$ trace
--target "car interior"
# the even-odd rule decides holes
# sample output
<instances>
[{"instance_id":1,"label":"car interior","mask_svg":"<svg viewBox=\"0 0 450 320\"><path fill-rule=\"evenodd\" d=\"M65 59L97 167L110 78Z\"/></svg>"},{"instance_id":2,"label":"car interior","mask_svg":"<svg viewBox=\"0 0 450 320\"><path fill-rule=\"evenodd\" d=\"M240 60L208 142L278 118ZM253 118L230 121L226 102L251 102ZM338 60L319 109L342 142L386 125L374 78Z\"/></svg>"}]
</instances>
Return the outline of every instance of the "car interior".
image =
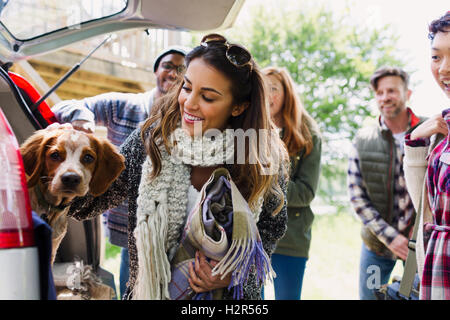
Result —
<instances>
[{"instance_id":1,"label":"car interior","mask_svg":"<svg viewBox=\"0 0 450 320\"><path fill-rule=\"evenodd\" d=\"M115 292L114 278L113 274L100 267L101 245L102 238L101 231L101 217L99 216L93 219L82 221L77 221L70 218L67 233L59 248L55 261L54 270L59 270L60 273L64 273L67 268L58 267L59 264L64 267L68 263L73 263L75 259L79 259L92 267L95 274L101 279L103 283L111 287ZM50 124L43 116L40 110L31 111L33 105L36 101L30 97L24 89L18 87L3 66L0 69L0 101L2 101L2 109L9 121L15 134L19 144L20 144L37 130L43 129Z\"/></svg>"}]
</instances>

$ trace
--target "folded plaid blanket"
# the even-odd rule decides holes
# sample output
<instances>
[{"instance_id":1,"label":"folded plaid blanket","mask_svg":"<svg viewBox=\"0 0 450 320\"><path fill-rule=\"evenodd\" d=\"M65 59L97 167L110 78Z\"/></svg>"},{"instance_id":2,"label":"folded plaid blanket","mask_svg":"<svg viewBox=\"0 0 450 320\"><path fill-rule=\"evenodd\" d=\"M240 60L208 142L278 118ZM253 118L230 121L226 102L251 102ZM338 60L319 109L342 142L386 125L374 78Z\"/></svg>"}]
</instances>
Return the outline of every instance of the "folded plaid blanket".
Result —
<instances>
[{"instance_id":1,"label":"folded plaid blanket","mask_svg":"<svg viewBox=\"0 0 450 320\"><path fill-rule=\"evenodd\" d=\"M246 201L242 196L225 168L220 168L215 170L208 181L201 190L199 200L197 204L189 215L183 233L181 243L171 264L171 281L169 285L169 291L171 299L181 300L186 299L222 299L223 290L215 290L211 292L200 294L193 292L189 285L189 264L193 262L196 250L200 250L209 258L220 262L213 268L213 275L220 275L224 277L232 271L232 280L227 290L233 290L234 300L243 297L243 287L252 268L256 268L258 284L262 284L268 276L271 280L274 273L271 267L270 261L263 248L261 240L256 224L255 218Z\"/></svg>"}]
</instances>

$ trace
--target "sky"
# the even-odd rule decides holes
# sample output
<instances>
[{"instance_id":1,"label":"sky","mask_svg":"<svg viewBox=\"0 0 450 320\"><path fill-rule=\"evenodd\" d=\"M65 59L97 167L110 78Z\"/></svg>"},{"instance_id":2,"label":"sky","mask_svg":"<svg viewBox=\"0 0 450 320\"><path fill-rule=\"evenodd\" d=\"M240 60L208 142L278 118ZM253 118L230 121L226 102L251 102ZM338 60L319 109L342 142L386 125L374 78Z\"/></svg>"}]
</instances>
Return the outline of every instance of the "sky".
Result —
<instances>
[{"instance_id":1,"label":"sky","mask_svg":"<svg viewBox=\"0 0 450 320\"><path fill-rule=\"evenodd\" d=\"M442 109L450 107L450 101L437 85L430 71L430 43L427 37L428 31L428 24L433 20L445 14L450 8L450 0L310 0L315 3L320 2L337 11L342 10L349 4L350 13L358 23L379 26L389 24L394 32L398 37L398 48L407 58L406 70L416 70L411 75L411 88L413 92L409 104L414 111L423 116L429 116L439 113ZM247 15L251 5L261 0L247 0L239 15ZM265 2L278 2L274 0Z\"/></svg>"},{"instance_id":2,"label":"sky","mask_svg":"<svg viewBox=\"0 0 450 320\"><path fill-rule=\"evenodd\" d=\"M417 70L411 75L412 89L413 92L410 103L413 109L422 115L429 116L438 113L443 109L450 106L450 101L440 89L432 76L430 69L430 42L427 37L428 31L428 24L433 20L441 16L450 9L450 0L445 0L360 0L352 2L351 8L356 15L360 15L366 22L380 25L390 24L394 29L399 37L398 42L399 48L406 53L409 59L407 61L407 68L411 70ZM341 0L326 0L336 6L342 6L345 1Z\"/></svg>"}]
</instances>

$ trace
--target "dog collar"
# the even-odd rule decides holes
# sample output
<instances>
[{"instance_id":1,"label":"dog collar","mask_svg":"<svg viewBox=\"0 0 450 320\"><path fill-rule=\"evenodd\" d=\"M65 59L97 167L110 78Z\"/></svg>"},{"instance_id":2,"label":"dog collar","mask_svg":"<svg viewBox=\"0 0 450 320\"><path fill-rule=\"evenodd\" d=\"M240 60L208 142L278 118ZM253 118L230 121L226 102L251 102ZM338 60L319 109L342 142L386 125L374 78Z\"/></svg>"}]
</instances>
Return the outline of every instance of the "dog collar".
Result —
<instances>
[{"instance_id":1,"label":"dog collar","mask_svg":"<svg viewBox=\"0 0 450 320\"><path fill-rule=\"evenodd\" d=\"M45 198L39 186L39 184L37 184L34 188L34 189L37 199L39 206L44 207L42 208L47 208L47 214L52 212L54 213L62 211L67 208L70 204L71 203L67 204L56 206L48 202Z\"/></svg>"}]
</instances>

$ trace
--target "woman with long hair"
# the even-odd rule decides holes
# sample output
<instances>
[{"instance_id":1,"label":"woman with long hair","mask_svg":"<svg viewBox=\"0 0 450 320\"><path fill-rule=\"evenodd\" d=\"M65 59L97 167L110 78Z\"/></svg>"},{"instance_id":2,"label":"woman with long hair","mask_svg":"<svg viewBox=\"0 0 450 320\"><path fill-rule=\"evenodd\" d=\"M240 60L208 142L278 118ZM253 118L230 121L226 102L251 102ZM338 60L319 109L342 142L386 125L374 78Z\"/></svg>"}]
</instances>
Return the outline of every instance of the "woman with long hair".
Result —
<instances>
[{"instance_id":1,"label":"woman with long hair","mask_svg":"<svg viewBox=\"0 0 450 320\"><path fill-rule=\"evenodd\" d=\"M431 117L405 137L405 176L408 189L419 218L416 251L418 267L418 273L421 280L420 295L420 300L450 300L450 201L450 185L449 181L450 169L450 147L448 134L450 125L450 109L445 109L440 113ZM445 15L431 22L429 29L429 38L431 42L431 71L437 83L447 97L450 98L450 10Z\"/></svg>"},{"instance_id":2,"label":"woman with long hair","mask_svg":"<svg viewBox=\"0 0 450 320\"><path fill-rule=\"evenodd\" d=\"M170 299L169 289L172 278L173 261L179 247L186 221L195 204L203 187L217 168L225 168L254 215L255 228L243 227L252 231L251 235L261 240L265 259L241 265L239 269L232 264L223 269L218 268L222 261L211 259L201 250L196 251L194 261L186 271L189 278L189 291L195 294L210 292L219 289L223 290L222 298L259 299L263 281L269 269L262 270L259 262L268 260L278 240L285 232L287 216L285 204L288 158L284 147L278 136L270 134L272 127L266 101L264 81L257 65L248 51L242 46L229 43L222 35L212 34L204 37L200 45L194 48L185 58L187 70L177 86L155 105L148 120L128 137L120 149L125 158L126 168L105 194L96 198L84 197L72 205L70 214L78 219L91 218L127 199L129 204L128 243L130 259L130 278L124 299ZM257 148L248 142L242 149L239 145L239 133L256 133L259 143ZM249 259L258 254L258 240L254 246L249 246ZM237 219L234 224L242 222Z\"/></svg>"},{"instance_id":3,"label":"woman with long hair","mask_svg":"<svg viewBox=\"0 0 450 320\"><path fill-rule=\"evenodd\" d=\"M274 67L268 67L262 70L267 79L270 98L270 113L275 125L279 128L281 137L288 151L291 161L291 170L287 196L288 228L286 234L278 243L275 252L272 256L272 265L277 275L274 281L275 296L276 300L300 299L305 268L308 257L311 239L311 229L314 216L310 206L317 190L320 173L321 143L321 136L316 122L308 113L301 102L295 90L294 82L286 69Z\"/></svg>"}]
</instances>

